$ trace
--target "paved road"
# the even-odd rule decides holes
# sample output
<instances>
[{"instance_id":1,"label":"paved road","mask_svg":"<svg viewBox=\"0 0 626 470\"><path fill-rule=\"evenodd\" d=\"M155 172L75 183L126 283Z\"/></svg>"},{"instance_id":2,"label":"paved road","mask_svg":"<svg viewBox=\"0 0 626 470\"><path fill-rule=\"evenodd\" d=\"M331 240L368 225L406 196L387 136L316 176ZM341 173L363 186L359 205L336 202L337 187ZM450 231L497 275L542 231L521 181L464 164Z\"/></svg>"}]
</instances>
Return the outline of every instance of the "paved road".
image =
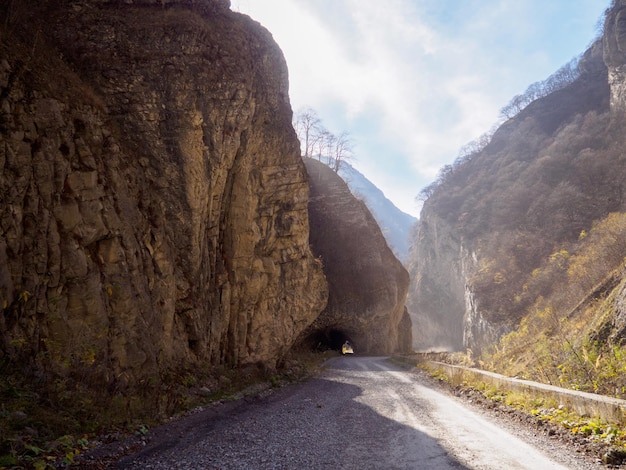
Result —
<instances>
[{"instance_id":1,"label":"paved road","mask_svg":"<svg viewBox=\"0 0 626 470\"><path fill-rule=\"evenodd\" d=\"M477 413L466 408L457 400L421 384L418 374L392 365L386 358L349 356L332 359L327 368L319 377L298 385L288 387L266 398L236 407L228 412L208 417L196 416L194 425L184 432L179 429L158 444L120 462L117 468L172 469L424 469L432 470L461 469L553 470L570 468L557 463L528 444Z\"/></svg>"}]
</instances>

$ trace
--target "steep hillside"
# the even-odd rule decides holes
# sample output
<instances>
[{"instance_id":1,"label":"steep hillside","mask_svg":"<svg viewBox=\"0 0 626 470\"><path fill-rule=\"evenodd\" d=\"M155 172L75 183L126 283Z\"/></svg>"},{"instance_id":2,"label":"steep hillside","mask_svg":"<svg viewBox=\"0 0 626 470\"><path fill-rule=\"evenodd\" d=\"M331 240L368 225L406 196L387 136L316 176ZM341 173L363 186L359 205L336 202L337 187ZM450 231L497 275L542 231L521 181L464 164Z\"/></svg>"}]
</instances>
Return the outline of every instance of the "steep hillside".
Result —
<instances>
[{"instance_id":1,"label":"steep hillside","mask_svg":"<svg viewBox=\"0 0 626 470\"><path fill-rule=\"evenodd\" d=\"M477 351L493 343L504 333L514 328L539 296L544 296L551 287L547 285L533 289L532 272L567 245L575 244L583 230L589 230L594 222L624 208L625 168L622 150L623 120L609 106L611 93L616 85L614 78L610 88L604 57L611 52L597 41L580 60L580 77L568 86L534 102L499 128L485 149L469 156L443 172L435 189L424 205L411 270L413 284L409 295L409 310L414 312L417 347L445 346L455 349L469 347Z\"/></svg>"},{"instance_id":2,"label":"steep hillside","mask_svg":"<svg viewBox=\"0 0 626 470\"><path fill-rule=\"evenodd\" d=\"M624 362L626 355L626 324L625 320L626 290L626 216L624 196L626 163L624 130L626 126L624 86L626 77L624 73L626 34L624 19L626 15L626 1L614 1L606 17L603 45L610 89L610 111L594 132L598 145L584 151L587 159L580 177L592 182L595 187L588 198L589 206L577 204L576 211L585 213L589 207L602 209L604 200L608 206L597 212L597 219L580 233L576 241L562 244L531 274L518 295L527 310L518 327L504 336L485 358L485 365L506 373L622 398L626 397ZM582 136L589 139L595 136Z\"/></svg>"},{"instance_id":3,"label":"steep hillside","mask_svg":"<svg viewBox=\"0 0 626 470\"><path fill-rule=\"evenodd\" d=\"M327 307L303 334L302 342L314 347L320 346L338 348L345 339L350 339L358 353L383 354L411 350L410 321L405 305L409 281L407 272L388 246L376 222L363 202L355 198L344 181L329 166L310 158L305 158L311 191L309 210L311 229L310 241L314 254L319 257L329 285L329 297Z\"/></svg>"},{"instance_id":4,"label":"steep hillside","mask_svg":"<svg viewBox=\"0 0 626 470\"><path fill-rule=\"evenodd\" d=\"M386 198L383 192L351 165L346 162L341 162L338 174L344 179L353 194L358 198L363 200L379 225L388 244L398 259L404 263L408 260L411 230L417 222L416 218L398 209L390 200Z\"/></svg>"},{"instance_id":5,"label":"steep hillside","mask_svg":"<svg viewBox=\"0 0 626 470\"><path fill-rule=\"evenodd\" d=\"M503 373L609 395L626 396L624 384L626 277L626 113L625 85L626 2L618 0L607 13L604 36L587 51L580 62L580 77L569 85L534 102L499 128L486 148L444 169L424 206L410 268L412 279L408 305L413 316L417 348L444 347L459 351L469 347L478 364Z\"/></svg>"}]
</instances>

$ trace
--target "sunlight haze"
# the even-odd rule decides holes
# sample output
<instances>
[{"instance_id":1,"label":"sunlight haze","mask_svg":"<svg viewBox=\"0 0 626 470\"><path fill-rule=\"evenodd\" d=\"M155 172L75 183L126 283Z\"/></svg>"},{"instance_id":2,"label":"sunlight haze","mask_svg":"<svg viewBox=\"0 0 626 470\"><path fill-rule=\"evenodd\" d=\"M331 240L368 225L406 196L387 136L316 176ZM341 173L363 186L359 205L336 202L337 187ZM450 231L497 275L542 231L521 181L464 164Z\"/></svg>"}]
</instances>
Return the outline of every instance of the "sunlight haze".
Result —
<instances>
[{"instance_id":1,"label":"sunlight haze","mask_svg":"<svg viewBox=\"0 0 626 470\"><path fill-rule=\"evenodd\" d=\"M291 104L294 112L309 107L316 111L324 126L333 133L349 132L354 143L354 166L376 185L403 211L418 217L419 206L415 199L421 189L434 181L441 166L454 162L461 147L489 130L499 119L499 111L515 95L523 92L531 83L545 79L572 58L584 52L601 30L601 19L610 0L409 0L231 0L232 9L249 15L269 30L285 55L289 70Z\"/></svg>"}]
</instances>

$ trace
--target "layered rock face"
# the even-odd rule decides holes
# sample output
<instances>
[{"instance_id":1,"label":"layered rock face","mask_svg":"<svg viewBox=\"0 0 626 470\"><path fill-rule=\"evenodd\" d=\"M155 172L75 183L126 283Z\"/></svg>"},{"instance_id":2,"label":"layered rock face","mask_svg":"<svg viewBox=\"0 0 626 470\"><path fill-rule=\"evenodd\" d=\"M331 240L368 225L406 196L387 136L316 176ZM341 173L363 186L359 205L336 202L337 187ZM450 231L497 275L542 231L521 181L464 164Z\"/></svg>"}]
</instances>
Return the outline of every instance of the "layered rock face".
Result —
<instances>
[{"instance_id":1,"label":"layered rock face","mask_svg":"<svg viewBox=\"0 0 626 470\"><path fill-rule=\"evenodd\" d=\"M335 341L350 340L358 353L387 354L398 351L407 352L412 349L411 322L405 306L409 280L408 273L389 248L376 222L363 202L354 198L345 182L327 166L308 157L305 161L309 176L311 190L309 208L311 231L310 239L313 252L320 260L329 285L328 305L319 317L303 334L303 341L311 343L322 342L336 347Z\"/></svg>"},{"instance_id":2,"label":"layered rock face","mask_svg":"<svg viewBox=\"0 0 626 470\"><path fill-rule=\"evenodd\" d=\"M182 366L196 362L236 365L262 363L273 368L326 304L327 288L321 269L309 250L308 182L291 122L286 64L270 34L248 18L228 11L228 1L158 2L132 1L33 2L27 18L8 21L13 46L0 63L0 277L0 349L4 355L44 355L64 367L87 367L111 380L133 381L163 367ZM19 23L37 25L36 31L19 32Z\"/></svg>"},{"instance_id":3,"label":"layered rock face","mask_svg":"<svg viewBox=\"0 0 626 470\"><path fill-rule=\"evenodd\" d=\"M615 121L626 122L626 0L616 0L610 10L608 10L604 26L605 30L603 38L604 60L608 70L608 77L611 93L611 111ZM626 273L622 272L620 278L621 283L615 287L614 316L612 322L613 340L617 343L624 344L626 340Z\"/></svg>"}]
</instances>

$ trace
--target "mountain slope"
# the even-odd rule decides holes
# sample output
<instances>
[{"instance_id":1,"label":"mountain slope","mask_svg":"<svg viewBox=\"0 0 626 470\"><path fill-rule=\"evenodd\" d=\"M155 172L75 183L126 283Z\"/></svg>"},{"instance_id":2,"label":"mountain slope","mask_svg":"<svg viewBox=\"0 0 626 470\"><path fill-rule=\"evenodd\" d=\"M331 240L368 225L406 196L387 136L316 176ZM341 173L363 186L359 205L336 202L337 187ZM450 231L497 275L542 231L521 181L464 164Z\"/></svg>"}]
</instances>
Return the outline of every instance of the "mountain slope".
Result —
<instances>
[{"instance_id":1,"label":"mountain slope","mask_svg":"<svg viewBox=\"0 0 626 470\"><path fill-rule=\"evenodd\" d=\"M415 257L411 262L412 285L408 304L417 330L422 322L432 328L415 334L419 347L437 346L432 341L443 342L456 349L470 347L476 351L493 344L503 334L515 328L536 297L547 293L528 290L533 284L532 274L545 260L568 244L576 243L582 231L591 229L593 222L624 208L624 168L621 147L623 122L609 112L610 91L601 43L595 43L580 60L580 77L568 86L534 102L499 128L485 149L464 159L446 172L424 206L417 236Z\"/></svg>"},{"instance_id":2,"label":"mountain slope","mask_svg":"<svg viewBox=\"0 0 626 470\"><path fill-rule=\"evenodd\" d=\"M390 200L385 197L384 193L356 169L346 162L342 162L338 173L347 184L353 194L364 202L376 220L391 249L401 262L406 263L409 251L411 230L417 222L416 218L398 209Z\"/></svg>"}]
</instances>

